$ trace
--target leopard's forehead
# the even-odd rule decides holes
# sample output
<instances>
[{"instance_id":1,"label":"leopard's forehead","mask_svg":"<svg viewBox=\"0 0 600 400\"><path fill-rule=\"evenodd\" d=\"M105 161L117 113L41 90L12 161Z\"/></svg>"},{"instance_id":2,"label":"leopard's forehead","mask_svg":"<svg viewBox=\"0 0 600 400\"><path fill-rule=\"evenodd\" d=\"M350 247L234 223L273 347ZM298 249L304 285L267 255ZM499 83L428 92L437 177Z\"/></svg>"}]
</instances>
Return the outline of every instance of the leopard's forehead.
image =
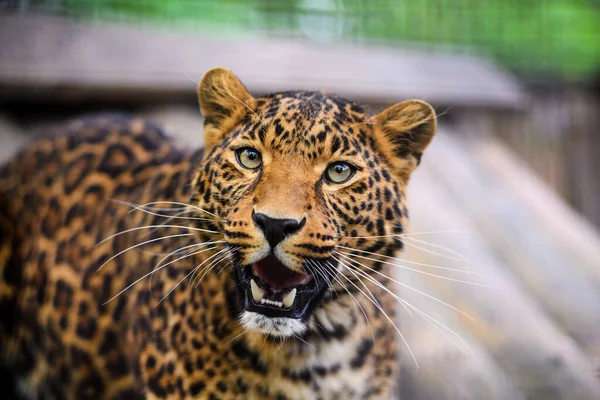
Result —
<instances>
[{"instance_id":1,"label":"leopard's forehead","mask_svg":"<svg viewBox=\"0 0 600 400\"><path fill-rule=\"evenodd\" d=\"M366 145L366 136L357 127L364 124L369 119L362 107L350 101L335 95L320 92L300 91L288 91L268 95L257 99L257 107L253 114L248 113L246 122L242 124L242 128L232 136L232 140L238 139L261 142L271 150L283 155L297 151L308 158L315 158L324 153L330 154L338 152L358 152L360 147Z\"/></svg>"},{"instance_id":2,"label":"leopard's forehead","mask_svg":"<svg viewBox=\"0 0 600 400\"><path fill-rule=\"evenodd\" d=\"M277 115L283 112L302 117L306 119L314 119L326 115L339 123L356 116L364 118L365 114L363 108L352 102L339 96L330 93L310 91L286 91L271 94L257 99L257 108L265 113L265 117L269 117Z\"/></svg>"}]
</instances>

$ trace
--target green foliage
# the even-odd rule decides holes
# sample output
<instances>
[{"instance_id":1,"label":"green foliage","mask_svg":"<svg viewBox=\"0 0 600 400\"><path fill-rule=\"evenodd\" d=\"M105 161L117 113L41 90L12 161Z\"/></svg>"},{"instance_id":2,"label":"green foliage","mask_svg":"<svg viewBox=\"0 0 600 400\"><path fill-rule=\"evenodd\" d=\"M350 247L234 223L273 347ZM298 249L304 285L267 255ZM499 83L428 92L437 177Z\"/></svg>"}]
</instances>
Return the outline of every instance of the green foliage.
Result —
<instances>
[{"instance_id":1,"label":"green foliage","mask_svg":"<svg viewBox=\"0 0 600 400\"><path fill-rule=\"evenodd\" d=\"M381 0L195 0L62 0L64 11L74 17L148 24L153 23L178 28L190 28L221 34L277 32L324 41L352 40L356 41L379 40L395 43L400 41L429 46L443 45L483 53L522 74L535 74L546 73L570 79L581 80L594 73L600 65L600 3L594 0Z\"/></svg>"}]
</instances>

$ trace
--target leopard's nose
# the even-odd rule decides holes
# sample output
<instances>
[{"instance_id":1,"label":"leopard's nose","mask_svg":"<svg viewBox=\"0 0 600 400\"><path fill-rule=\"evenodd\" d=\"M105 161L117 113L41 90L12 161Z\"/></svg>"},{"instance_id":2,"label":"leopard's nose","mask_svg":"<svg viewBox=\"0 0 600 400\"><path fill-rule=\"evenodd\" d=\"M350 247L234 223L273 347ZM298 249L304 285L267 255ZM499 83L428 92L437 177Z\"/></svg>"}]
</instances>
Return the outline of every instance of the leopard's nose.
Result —
<instances>
[{"instance_id":1,"label":"leopard's nose","mask_svg":"<svg viewBox=\"0 0 600 400\"><path fill-rule=\"evenodd\" d=\"M292 235L300 231L306 222L306 218L304 218L300 221L291 218L287 219L276 218L272 218L263 213L253 213L252 218L255 223L261 230L272 249L273 249L288 236Z\"/></svg>"}]
</instances>

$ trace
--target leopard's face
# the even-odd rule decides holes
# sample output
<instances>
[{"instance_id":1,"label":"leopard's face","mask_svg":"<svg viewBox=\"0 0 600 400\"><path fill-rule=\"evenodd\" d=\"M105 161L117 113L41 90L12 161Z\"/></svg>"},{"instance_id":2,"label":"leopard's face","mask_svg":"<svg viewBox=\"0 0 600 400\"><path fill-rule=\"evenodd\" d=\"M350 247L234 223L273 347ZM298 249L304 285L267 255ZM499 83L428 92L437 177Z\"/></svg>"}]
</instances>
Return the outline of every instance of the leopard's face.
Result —
<instances>
[{"instance_id":1,"label":"leopard's face","mask_svg":"<svg viewBox=\"0 0 600 400\"><path fill-rule=\"evenodd\" d=\"M352 285L365 274L373 274L376 266L364 259L365 264L350 261L345 254L353 249L371 253L391 254L402 245L398 237L406 223L404 190L409 174L417 164L421 154L433 134L435 119L432 109L423 102L404 102L371 118L359 107L339 97L312 92L289 92L253 99L229 71L211 70L200 83L199 94L202 110L206 118L205 131L207 154L195 183L195 197L198 206L215 214L222 220L221 228L233 258L234 271L232 275L238 289L242 322L245 328L276 336L290 336L305 333L311 315L328 303L336 301L333 290Z\"/></svg>"}]
</instances>

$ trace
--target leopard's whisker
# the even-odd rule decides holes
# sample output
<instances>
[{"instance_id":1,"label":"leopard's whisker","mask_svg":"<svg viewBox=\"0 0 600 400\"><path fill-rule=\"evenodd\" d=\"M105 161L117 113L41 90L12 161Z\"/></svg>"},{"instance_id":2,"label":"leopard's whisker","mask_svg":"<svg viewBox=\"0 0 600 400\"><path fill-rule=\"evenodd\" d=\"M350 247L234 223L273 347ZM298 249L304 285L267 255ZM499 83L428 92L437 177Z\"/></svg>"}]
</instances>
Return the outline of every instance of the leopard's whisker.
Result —
<instances>
[{"instance_id":1,"label":"leopard's whisker","mask_svg":"<svg viewBox=\"0 0 600 400\"><path fill-rule=\"evenodd\" d=\"M149 276L152 277L153 274L159 270L168 266L168 264L166 264L157 269L155 268L151 271L145 274L141 277L137 279L132 283L105 302L102 304L104 305L115 299L122 294L144 279ZM219 247L217 246L214 247L209 249L205 249L204 251L207 251Z\"/></svg>"},{"instance_id":2,"label":"leopard's whisker","mask_svg":"<svg viewBox=\"0 0 600 400\"><path fill-rule=\"evenodd\" d=\"M223 220L223 219L213 213L212 213L197 206L190 204L180 202L168 201L153 201L140 206L144 206L158 204L171 204L178 205L186 207L190 207L195 209L199 211L210 215L221 221Z\"/></svg>"},{"instance_id":3,"label":"leopard's whisker","mask_svg":"<svg viewBox=\"0 0 600 400\"><path fill-rule=\"evenodd\" d=\"M468 349L470 354L473 355L472 351L466 342L454 331L450 328L424 312L412 304L398 296L372 277L359 269L353 266L354 272L360 275L390 294L401 304L413 310L434 327L441 334L461 351L464 350L459 346L440 329L440 326L450 332ZM352 267L351 265L347 265L347 267ZM469 316L465 314L469 318L474 319ZM440 325L436 326L436 324Z\"/></svg>"},{"instance_id":4,"label":"leopard's whisker","mask_svg":"<svg viewBox=\"0 0 600 400\"><path fill-rule=\"evenodd\" d=\"M226 268L233 264L233 262L231 259L228 263L221 267L219 271L218 270L217 275L221 275L219 274Z\"/></svg>"},{"instance_id":5,"label":"leopard's whisker","mask_svg":"<svg viewBox=\"0 0 600 400\"><path fill-rule=\"evenodd\" d=\"M464 255L459 252L448 247L437 244L427 241L423 239L418 239L412 236L406 236L402 239L421 244L434 248L445 251L457 257L462 261L470 262L468 258Z\"/></svg>"},{"instance_id":6,"label":"leopard's whisker","mask_svg":"<svg viewBox=\"0 0 600 400\"><path fill-rule=\"evenodd\" d=\"M251 107L250 107L243 101L228 91L225 90L217 87L214 87L214 89L230 96L239 102L249 110L255 116L256 116L261 123L263 121L262 120ZM197 85L195 86L199 85L199 82L197 82L192 78L189 75L186 71L183 71L186 77L191 81Z\"/></svg>"},{"instance_id":7,"label":"leopard's whisker","mask_svg":"<svg viewBox=\"0 0 600 400\"><path fill-rule=\"evenodd\" d=\"M217 241L201 243L188 246L185 246L179 250L187 248L194 246L194 249L188 252L184 255L161 266L161 263L168 258L168 256L163 258L158 262L153 270L158 270L162 268L184 259L204 252L210 249L198 250L197 249L204 246L208 246L216 244L225 243L223 239L221 241ZM149 286L151 289L153 275L149 279Z\"/></svg>"},{"instance_id":8,"label":"leopard's whisker","mask_svg":"<svg viewBox=\"0 0 600 400\"><path fill-rule=\"evenodd\" d=\"M417 245L411 242L416 239L408 237L403 238L403 244L404 244L410 247L415 248L424 252L440 257L459 262L463 262L469 264L475 264L459 253L445 247L419 240L418 242L426 244L430 246L440 248L446 251L452 252L460 256L452 256L435 251L422 246Z\"/></svg>"},{"instance_id":9,"label":"leopard's whisker","mask_svg":"<svg viewBox=\"0 0 600 400\"><path fill-rule=\"evenodd\" d=\"M418 314L425 320L445 338L460 351L464 354L474 356L474 352L468 344L460 335L450 328L429 315L418 309L412 305L409 306L414 307L414 311ZM453 336L457 339L460 344L458 344L444 331L447 331Z\"/></svg>"},{"instance_id":10,"label":"leopard's whisker","mask_svg":"<svg viewBox=\"0 0 600 400\"><path fill-rule=\"evenodd\" d=\"M165 208L161 207L153 207L146 204L150 204L151 203L142 204L138 204L131 202L112 198L108 200L108 201L128 206L135 206L139 208L146 209L154 211L179 211L184 210L189 208L189 206L179 207L176 208L174 207ZM129 210L130 213L136 211L134 210Z\"/></svg>"},{"instance_id":11,"label":"leopard's whisker","mask_svg":"<svg viewBox=\"0 0 600 400\"><path fill-rule=\"evenodd\" d=\"M394 263L376 259L371 257L366 257L359 255L348 253L343 254L349 255L363 259L385 264L393 266L397 268L404 269L421 274L434 277L439 279L480 287L491 289L503 289L498 286L494 286L482 283L463 280L461 279L452 278L423 271L405 266L398 263ZM466 271L460 271L463 272L468 272Z\"/></svg>"},{"instance_id":12,"label":"leopard's whisker","mask_svg":"<svg viewBox=\"0 0 600 400\"><path fill-rule=\"evenodd\" d=\"M319 284L318 276L320 272L319 270L318 272L318 265L312 260L307 260L303 258L303 261L306 262L314 268L314 272L315 272L314 276L318 286L318 282Z\"/></svg>"},{"instance_id":13,"label":"leopard's whisker","mask_svg":"<svg viewBox=\"0 0 600 400\"><path fill-rule=\"evenodd\" d=\"M371 291L363 282L359 280L359 281L365 290L368 292L371 297L371 299L379 304L377 299ZM342 262L338 259L334 257L331 257L339 263L341 263ZM330 262L329 264L332 268L334 267Z\"/></svg>"},{"instance_id":14,"label":"leopard's whisker","mask_svg":"<svg viewBox=\"0 0 600 400\"><path fill-rule=\"evenodd\" d=\"M358 280L365 289L366 290L369 292L374 300L377 301L377 300L368 287L361 281L363 280L358 279ZM403 304L401 304L411 316L413 315L411 310L408 308ZM342 263L342 261L338 258L333 257L338 263ZM340 252L334 252L338 254L338 256L343 256L343 254L338 253Z\"/></svg>"},{"instance_id":15,"label":"leopard's whisker","mask_svg":"<svg viewBox=\"0 0 600 400\"><path fill-rule=\"evenodd\" d=\"M343 254L336 252L339 256L344 258L346 260L352 262L361 266L372 272L373 272L405 288L415 292L421 295L439 303L459 313L464 316L473 321L475 320L473 317L461 310L456 307L437 298L436 297L421 291L411 286L401 282L377 270L366 265Z\"/></svg>"},{"instance_id":16,"label":"leopard's whisker","mask_svg":"<svg viewBox=\"0 0 600 400\"><path fill-rule=\"evenodd\" d=\"M322 267L318 268L322 277L327 283L329 288L333 291L337 298L339 298L339 294L336 289L333 283L329 282L327 282L327 276L333 276L324 265Z\"/></svg>"},{"instance_id":17,"label":"leopard's whisker","mask_svg":"<svg viewBox=\"0 0 600 400\"><path fill-rule=\"evenodd\" d=\"M359 279L359 281L366 290L370 293L374 300L378 301L377 300L368 287ZM413 315L411 310L403 304L401 304L405 309L411 316ZM342 261L334 257L335 260L339 262L337 263L342 263L340 262ZM341 256L343 254L339 254L337 251L336 253Z\"/></svg>"},{"instance_id":18,"label":"leopard's whisker","mask_svg":"<svg viewBox=\"0 0 600 400\"><path fill-rule=\"evenodd\" d=\"M316 346L312 344L307 342L306 340L302 339L299 335L293 334L291 335L305 344L313 348L314 349L316 349Z\"/></svg>"},{"instance_id":19,"label":"leopard's whisker","mask_svg":"<svg viewBox=\"0 0 600 400\"><path fill-rule=\"evenodd\" d=\"M406 346L416 366L416 372L419 368L418 362L412 350L405 337L401 332L397 326L393 321L378 303L372 299L356 285L353 281L343 274L339 274L343 277L352 285L364 295L368 300L372 302L375 306L384 316L390 323L394 328L401 338L401 339ZM353 274L355 273L342 262L334 257L339 264L347 270Z\"/></svg>"},{"instance_id":20,"label":"leopard's whisker","mask_svg":"<svg viewBox=\"0 0 600 400\"><path fill-rule=\"evenodd\" d=\"M219 260L211 269L211 270L216 268L217 266L218 268L218 264L229 259L227 263L220 267L221 268L217 271L217 275L221 275L220 274L227 266L231 265L233 261L230 257L232 256L234 252L234 248L229 248L229 249ZM196 285L196 287L200 284L200 280Z\"/></svg>"},{"instance_id":21,"label":"leopard's whisker","mask_svg":"<svg viewBox=\"0 0 600 400\"><path fill-rule=\"evenodd\" d=\"M217 256L227 249L227 247L226 247L209 257L193 269L187 274L176 284L155 304L155 308L157 306L169 296L169 294L173 292L178 286L207 262L213 258Z\"/></svg>"},{"instance_id":22,"label":"leopard's whisker","mask_svg":"<svg viewBox=\"0 0 600 400\"><path fill-rule=\"evenodd\" d=\"M334 277L337 271L327 260L326 264L334 270L330 272L326 265L322 265L320 266L316 265L317 269L317 270L328 286L329 289L333 290L333 292L337 298L339 298L339 294L335 287L334 283L332 281L328 281L327 277L329 276ZM342 283L338 281L339 285L343 287Z\"/></svg>"},{"instance_id":23,"label":"leopard's whisker","mask_svg":"<svg viewBox=\"0 0 600 400\"><path fill-rule=\"evenodd\" d=\"M208 245L220 242L225 242L223 241L216 241L212 242L195 243L181 247L171 252L166 254L162 259L158 261L155 267L159 267L162 263L163 262L171 256L188 249L191 248L200 247L206 245ZM195 251L196 250L191 250L191 252Z\"/></svg>"},{"instance_id":24,"label":"leopard's whisker","mask_svg":"<svg viewBox=\"0 0 600 400\"><path fill-rule=\"evenodd\" d=\"M249 329L244 329L243 331L226 342L221 345L220 347L221 349L228 345L230 343L239 338L249 331Z\"/></svg>"},{"instance_id":25,"label":"leopard's whisker","mask_svg":"<svg viewBox=\"0 0 600 400\"><path fill-rule=\"evenodd\" d=\"M437 269L447 271L461 273L467 275L479 276L480 277L486 278L488 277L484 274L472 271L467 271L460 269L445 267L440 266L431 264L423 263L391 256L383 255L365 250L361 250L353 248L340 245L337 245L337 247L343 249L349 250L352 252L341 251L341 253L355 256L362 257L351 253L354 252L368 254L404 263ZM364 258L369 259L375 261L382 261L367 257L363 257Z\"/></svg>"},{"instance_id":26,"label":"leopard's whisker","mask_svg":"<svg viewBox=\"0 0 600 400\"><path fill-rule=\"evenodd\" d=\"M367 324L371 332L373 341L374 342L376 341L373 329L365 310L357 299L336 275L338 275L333 271L327 271L333 279L335 279L340 285L348 294L352 299L356 309L358 311L357 304L360 309ZM335 270L335 268L329 261L325 262L333 269Z\"/></svg>"},{"instance_id":27,"label":"leopard's whisker","mask_svg":"<svg viewBox=\"0 0 600 400\"><path fill-rule=\"evenodd\" d=\"M129 205L134 209L131 211L141 211L148 214L156 216L168 218L167 222L168 221L174 219L180 219L198 221L217 222L217 220L210 218L196 217L180 216L187 213L196 212L192 209L179 211L177 214L173 215L163 214L159 212L149 211L135 205L131 204Z\"/></svg>"},{"instance_id":28,"label":"leopard's whisker","mask_svg":"<svg viewBox=\"0 0 600 400\"><path fill-rule=\"evenodd\" d=\"M419 315L459 350L465 354L474 355L468 344L453 330L407 301L394 294L382 285L382 284L358 269L354 271L360 274L373 283L391 294L399 303L403 305L405 309L414 311ZM457 338L460 343L469 351L467 352L451 338L440 328L443 328Z\"/></svg>"},{"instance_id":29,"label":"leopard's whisker","mask_svg":"<svg viewBox=\"0 0 600 400\"><path fill-rule=\"evenodd\" d=\"M215 219L198 217L181 217L180 215L187 213L196 212L191 206L172 208L153 207L141 205L134 203L121 200L111 199L111 201L121 204L126 205L132 208L129 213L136 211L141 211L151 215L170 218L176 218L193 220L210 221L216 221ZM179 211L174 217L173 215L161 214L162 211Z\"/></svg>"},{"instance_id":30,"label":"leopard's whisker","mask_svg":"<svg viewBox=\"0 0 600 400\"><path fill-rule=\"evenodd\" d=\"M171 253L159 252L155 252L143 249L137 248L136 251L149 255L154 256L163 256L168 255Z\"/></svg>"},{"instance_id":31,"label":"leopard's whisker","mask_svg":"<svg viewBox=\"0 0 600 400\"><path fill-rule=\"evenodd\" d=\"M143 226L131 228L123 231L118 232L105 238L95 245L98 246L118 236L131 232L145 229L160 228L170 228L183 229L200 232L206 233L217 234L223 234L220 232L205 229L190 227L178 225L146 225L148 226Z\"/></svg>"},{"instance_id":32,"label":"leopard's whisker","mask_svg":"<svg viewBox=\"0 0 600 400\"><path fill-rule=\"evenodd\" d=\"M370 239L383 238L398 237L402 238L403 237L420 235L435 234L441 234L458 233L469 234L473 232L462 230L439 230L437 231L429 231L417 232L403 233L383 235L365 236L338 236L337 239Z\"/></svg>"},{"instance_id":33,"label":"leopard's whisker","mask_svg":"<svg viewBox=\"0 0 600 400\"><path fill-rule=\"evenodd\" d=\"M195 235L192 233L187 233L183 234L168 235L138 243L123 250L119 252L110 258L99 267L95 273L97 273L106 265L119 256L128 251L147 244L166 239L180 237L191 236Z\"/></svg>"},{"instance_id":34,"label":"leopard's whisker","mask_svg":"<svg viewBox=\"0 0 600 400\"><path fill-rule=\"evenodd\" d=\"M226 268L233 264L234 260L233 257L236 251L237 251L241 248L239 246L235 246L230 249L232 251L228 252L227 257L230 259L228 263L221 267L217 274L218 275Z\"/></svg>"},{"instance_id":35,"label":"leopard's whisker","mask_svg":"<svg viewBox=\"0 0 600 400\"><path fill-rule=\"evenodd\" d=\"M154 232L158 231L161 227L167 225L175 218L183 213L183 211L178 213L173 216L169 217L161 223L157 225L160 225L160 227L152 228L141 236L142 237L146 237L151 236ZM180 222L183 223L183 222L184 221Z\"/></svg>"},{"instance_id":36,"label":"leopard's whisker","mask_svg":"<svg viewBox=\"0 0 600 400\"><path fill-rule=\"evenodd\" d=\"M220 91L230 96L239 102L244 106L261 122L262 122L262 120L254 110L250 107L243 101L229 92L225 90L218 88L215 87L215 89Z\"/></svg>"},{"instance_id":37,"label":"leopard's whisker","mask_svg":"<svg viewBox=\"0 0 600 400\"><path fill-rule=\"evenodd\" d=\"M229 247L226 247L224 252L217 257L213 260L205 267L194 276L189 286L190 291L195 287L197 288L198 286L206 275L211 272L214 267L223 260L225 259L231 250ZM195 283L196 279L198 279L197 285ZM202 273L202 276L199 274Z\"/></svg>"}]
</instances>

